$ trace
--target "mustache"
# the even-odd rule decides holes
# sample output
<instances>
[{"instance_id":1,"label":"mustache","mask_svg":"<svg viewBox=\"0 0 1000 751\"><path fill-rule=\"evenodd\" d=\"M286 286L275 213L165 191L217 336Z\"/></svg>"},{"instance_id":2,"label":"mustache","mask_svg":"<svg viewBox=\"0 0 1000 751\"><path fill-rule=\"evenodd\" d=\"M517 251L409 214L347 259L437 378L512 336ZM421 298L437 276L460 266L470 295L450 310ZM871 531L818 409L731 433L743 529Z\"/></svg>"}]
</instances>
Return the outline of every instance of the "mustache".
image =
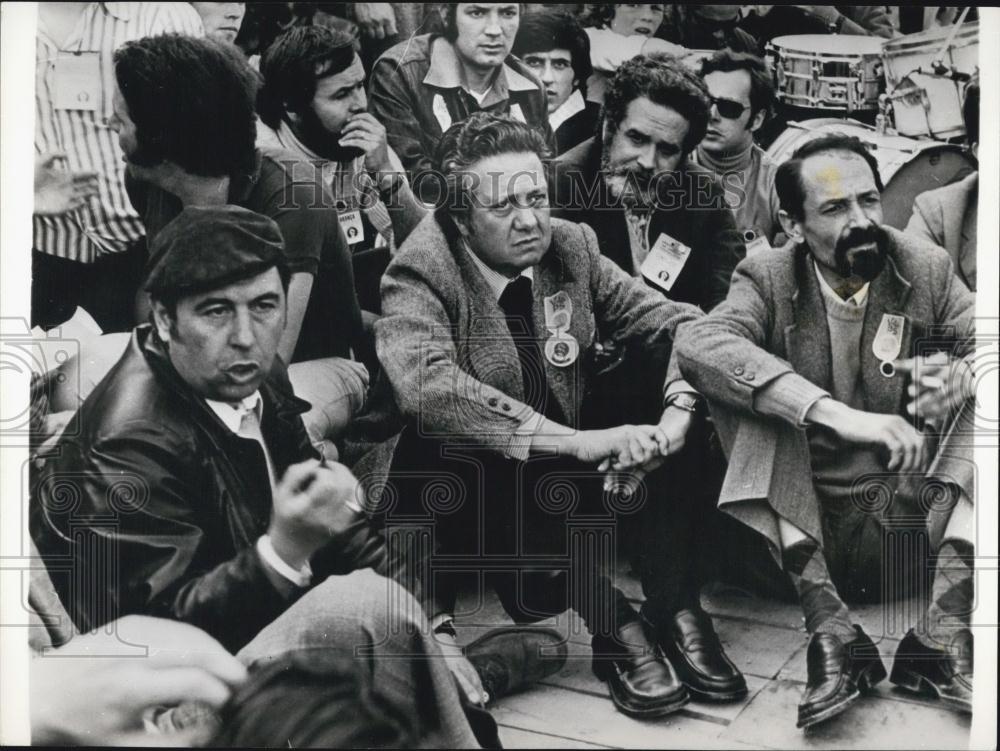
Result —
<instances>
[{"instance_id":1,"label":"mustache","mask_svg":"<svg viewBox=\"0 0 1000 751\"><path fill-rule=\"evenodd\" d=\"M849 230L848 233L839 238L835 247L835 252L842 253L859 246L874 243L879 244L885 235L877 225L872 224L865 227L854 227Z\"/></svg>"}]
</instances>

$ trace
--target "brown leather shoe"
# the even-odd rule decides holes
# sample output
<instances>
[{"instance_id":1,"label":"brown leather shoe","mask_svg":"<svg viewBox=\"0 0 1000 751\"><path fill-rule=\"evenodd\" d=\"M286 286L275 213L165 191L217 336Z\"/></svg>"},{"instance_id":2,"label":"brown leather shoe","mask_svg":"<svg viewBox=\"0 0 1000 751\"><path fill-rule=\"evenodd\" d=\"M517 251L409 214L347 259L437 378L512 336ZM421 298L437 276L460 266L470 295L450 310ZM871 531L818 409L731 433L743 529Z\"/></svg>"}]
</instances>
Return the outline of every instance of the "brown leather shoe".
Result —
<instances>
[{"instance_id":1,"label":"brown leather shoe","mask_svg":"<svg viewBox=\"0 0 1000 751\"><path fill-rule=\"evenodd\" d=\"M492 630L465 647L465 655L478 673L489 702L523 689L559 671L565 665L567 658L566 638L557 631L545 627L526 626L522 627L503 627Z\"/></svg>"},{"instance_id":2,"label":"brown leather shoe","mask_svg":"<svg viewBox=\"0 0 1000 751\"><path fill-rule=\"evenodd\" d=\"M747 694L746 679L725 653L716 633L710 616L699 607L678 611L669 623L659 629L660 643L667 657L690 692L697 700L721 702L739 700Z\"/></svg>"},{"instance_id":3,"label":"brown leather shoe","mask_svg":"<svg viewBox=\"0 0 1000 751\"><path fill-rule=\"evenodd\" d=\"M900 643L895 654L890 680L895 685L910 692L937 697L947 708L963 713L972 714L973 654L972 635L970 629L962 629L955 634L947 648L940 650L928 647L921 643L911 629Z\"/></svg>"},{"instance_id":4,"label":"brown leather shoe","mask_svg":"<svg viewBox=\"0 0 1000 751\"><path fill-rule=\"evenodd\" d=\"M846 643L835 635L824 633L813 633L807 648L808 679L806 688L799 706L797 727L806 728L835 717L843 712L860 697L862 692L868 692L887 675L875 645L861 628L855 624L856 638Z\"/></svg>"},{"instance_id":5,"label":"brown leather shoe","mask_svg":"<svg viewBox=\"0 0 1000 751\"><path fill-rule=\"evenodd\" d=\"M624 714L642 718L659 717L675 712L689 702L689 693L641 620L635 620L621 626L615 631L615 638L595 636L592 641L594 654L593 671L598 678L607 683L613 704Z\"/></svg>"}]
</instances>

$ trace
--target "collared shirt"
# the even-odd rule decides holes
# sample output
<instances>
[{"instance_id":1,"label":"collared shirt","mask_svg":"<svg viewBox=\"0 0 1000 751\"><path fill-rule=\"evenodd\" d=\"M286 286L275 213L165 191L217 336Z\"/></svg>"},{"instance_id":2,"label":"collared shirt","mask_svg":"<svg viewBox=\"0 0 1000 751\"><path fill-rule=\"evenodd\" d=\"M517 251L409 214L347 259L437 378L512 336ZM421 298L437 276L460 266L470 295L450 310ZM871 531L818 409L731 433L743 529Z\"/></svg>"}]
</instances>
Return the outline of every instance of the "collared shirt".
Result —
<instances>
[{"instance_id":1,"label":"collared shirt","mask_svg":"<svg viewBox=\"0 0 1000 751\"><path fill-rule=\"evenodd\" d=\"M62 46L51 38L40 15L36 46L35 97L35 155L61 151L66 154L66 168L72 172L95 172L98 176L98 193L79 209L60 216L33 216L34 247L45 253L82 262L93 262L100 254L121 252L144 235L143 226L124 189L124 161L116 133L109 126L115 82L112 59L115 50L130 40L172 32L202 37L204 32L199 15L189 4L156 2L89 3ZM67 87L88 109L56 108L65 103Z\"/></svg>"},{"instance_id":2,"label":"collared shirt","mask_svg":"<svg viewBox=\"0 0 1000 751\"><path fill-rule=\"evenodd\" d=\"M579 89L575 89L569 97L554 111L549 116L549 123L553 131L556 131L561 125L572 117L586 108L586 102L582 94Z\"/></svg>"},{"instance_id":3,"label":"collared shirt","mask_svg":"<svg viewBox=\"0 0 1000 751\"><path fill-rule=\"evenodd\" d=\"M524 276L533 281L533 267L524 268L515 278L509 278L489 267L463 242L463 248L483 277L494 294L495 301L498 301L509 283L521 276Z\"/></svg>"},{"instance_id":4,"label":"collared shirt","mask_svg":"<svg viewBox=\"0 0 1000 751\"><path fill-rule=\"evenodd\" d=\"M270 451L259 431L259 426L262 422L263 416L263 400L259 391L255 391L254 393L246 397L237 404L206 399L207 404L229 430L235 434L239 434L244 416L251 412L255 414L258 427L257 435L243 437L251 437L258 441L264 453L272 491L276 486L276 474Z\"/></svg>"},{"instance_id":5,"label":"collared shirt","mask_svg":"<svg viewBox=\"0 0 1000 751\"><path fill-rule=\"evenodd\" d=\"M361 210L379 235L371 245L375 247L392 246L393 230L389 212L379 195L378 188L365 168L365 155L346 162L337 162L323 158L303 144L286 121L282 120L277 131L258 120L257 127L257 146L271 146L287 150L307 161L319 166L324 184L329 188L343 224L345 214ZM394 150L387 145L389 160L394 171L402 173L404 168Z\"/></svg>"},{"instance_id":6,"label":"collared shirt","mask_svg":"<svg viewBox=\"0 0 1000 751\"><path fill-rule=\"evenodd\" d=\"M850 303L858 307L863 307L866 305L868 293L870 288L870 282L866 282L858 291L848 298L844 299L830 286L824 277L818 265L814 259L813 264L815 273L822 287L827 290L830 296L845 303Z\"/></svg>"}]
</instances>

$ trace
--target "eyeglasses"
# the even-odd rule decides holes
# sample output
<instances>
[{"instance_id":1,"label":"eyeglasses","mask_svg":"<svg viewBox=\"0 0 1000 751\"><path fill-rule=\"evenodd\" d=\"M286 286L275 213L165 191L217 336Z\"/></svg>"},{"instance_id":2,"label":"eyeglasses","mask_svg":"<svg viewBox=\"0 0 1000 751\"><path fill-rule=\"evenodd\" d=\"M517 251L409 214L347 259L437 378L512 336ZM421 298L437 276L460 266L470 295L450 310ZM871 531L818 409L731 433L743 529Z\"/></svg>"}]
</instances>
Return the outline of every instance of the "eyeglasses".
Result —
<instances>
[{"instance_id":1,"label":"eyeglasses","mask_svg":"<svg viewBox=\"0 0 1000 751\"><path fill-rule=\"evenodd\" d=\"M728 119L738 119L749 106L728 98L709 97L711 102L715 105L721 117Z\"/></svg>"}]
</instances>

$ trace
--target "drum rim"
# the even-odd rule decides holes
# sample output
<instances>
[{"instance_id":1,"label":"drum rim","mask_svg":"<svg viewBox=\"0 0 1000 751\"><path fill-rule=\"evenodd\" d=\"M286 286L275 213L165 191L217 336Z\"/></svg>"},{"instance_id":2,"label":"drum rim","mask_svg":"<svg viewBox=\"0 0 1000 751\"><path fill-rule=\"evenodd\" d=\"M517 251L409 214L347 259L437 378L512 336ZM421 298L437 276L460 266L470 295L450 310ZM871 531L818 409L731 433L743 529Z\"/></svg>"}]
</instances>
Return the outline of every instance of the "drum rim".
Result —
<instances>
[{"instance_id":1,"label":"drum rim","mask_svg":"<svg viewBox=\"0 0 1000 751\"><path fill-rule=\"evenodd\" d=\"M779 48L783 50L790 49L800 52L819 54L837 54L842 57L848 54L853 58L879 54L884 46L880 38L857 35L841 34L805 34L803 35L785 35L774 38L767 43L768 47ZM820 40L825 42L829 40L849 40L859 42L872 47L871 51L860 51L853 53L840 53L820 52L816 53L812 50L801 50L778 44L782 39L797 39Z\"/></svg>"}]
</instances>

